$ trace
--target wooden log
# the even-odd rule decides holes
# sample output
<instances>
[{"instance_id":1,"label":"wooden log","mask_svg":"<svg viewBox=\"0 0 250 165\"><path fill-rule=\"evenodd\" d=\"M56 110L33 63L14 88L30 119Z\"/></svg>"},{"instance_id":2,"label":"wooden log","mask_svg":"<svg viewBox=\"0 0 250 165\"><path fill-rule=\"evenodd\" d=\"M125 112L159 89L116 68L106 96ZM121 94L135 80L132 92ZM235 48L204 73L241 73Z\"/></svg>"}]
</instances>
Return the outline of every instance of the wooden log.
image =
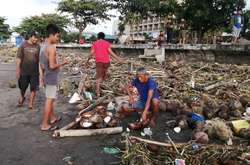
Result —
<instances>
[{"instance_id":1,"label":"wooden log","mask_svg":"<svg viewBox=\"0 0 250 165\"><path fill-rule=\"evenodd\" d=\"M117 134L122 132L123 130L123 128L121 127L113 127L115 128L111 128L95 129L86 129L70 130L61 130L57 131L59 132L59 137L69 137L86 136L93 136L97 135L112 134Z\"/></svg>"},{"instance_id":2,"label":"wooden log","mask_svg":"<svg viewBox=\"0 0 250 165\"><path fill-rule=\"evenodd\" d=\"M134 140L135 140L146 143L151 144L152 144L165 147L173 147L172 144L168 143L160 142L151 140L145 139L139 137L133 136L129 136L129 139ZM186 143L179 143L175 144L177 148L181 147L186 145Z\"/></svg>"},{"instance_id":3,"label":"wooden log","mask_svg":"<svg viewBox=\"0 0 250 165\"><path fill-rule=\"evenodd\" d=\"M204 91L208 91L216 88L222 86L231 86L236 85L236 83L230 82L217 82L217 83L210 85L206 87L204 87Z\"/></svg>"}]
</instances>

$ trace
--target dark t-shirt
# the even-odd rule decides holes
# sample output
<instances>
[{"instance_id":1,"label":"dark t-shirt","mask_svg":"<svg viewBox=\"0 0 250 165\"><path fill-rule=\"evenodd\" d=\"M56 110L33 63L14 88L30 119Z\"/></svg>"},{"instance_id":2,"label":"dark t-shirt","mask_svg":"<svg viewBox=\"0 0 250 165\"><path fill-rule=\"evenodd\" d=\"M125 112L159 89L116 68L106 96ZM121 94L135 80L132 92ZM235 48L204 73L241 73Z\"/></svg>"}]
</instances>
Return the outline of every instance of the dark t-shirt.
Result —
<instances>
[{"instance_id":1,"label":"dark t-shirt","mask_svg":"<svg viewBox=\"0 0 250 165\"><path fill-rule=\"evenodd\" d=\"M17 55L17 58L21 59L21 67L20 65L21 71L21 75L39 75L39 56L40 46L37 44L30 44L26 41L24 41L20 47L19 47Z\"/></svg>"},{"instance_id":2,"label":"dark t-shirt","mask_svg":"<svg viewBox=\"0 0 250 165\"><path fill-rule=\"evenodd\" d=\"M150 77L146 83L141 83L138 78L132 80L132 86L136 87L140 96L140 100L144 102L148 101L147 100L148 95L148 91L152 89L154 92L153 91L153 95L152 99L159 99L159 93L158 93L156 81L151 77Z\"/></svg>"}]
</instances>

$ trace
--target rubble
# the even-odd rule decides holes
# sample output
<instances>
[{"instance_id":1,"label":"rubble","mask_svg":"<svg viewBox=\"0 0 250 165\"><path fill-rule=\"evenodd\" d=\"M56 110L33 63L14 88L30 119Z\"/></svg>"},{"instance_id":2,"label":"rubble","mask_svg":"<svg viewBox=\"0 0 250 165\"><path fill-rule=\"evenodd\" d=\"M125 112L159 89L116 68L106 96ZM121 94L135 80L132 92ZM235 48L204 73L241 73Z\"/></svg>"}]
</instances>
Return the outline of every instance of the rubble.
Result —
<instances>
[{"instance_id":1,"label":"rubble","mask_svg":"<svg viewBox=\"0 0 250 165\"><path fill-rule=\"evenodd\" d=\"M186 147L177 147L178 152L183 153L180 157L176 157L176 153L171 144L167 151L161 152L160 147L150 146L140 143L128 147L123 158L123 163L132 162L154 164L161 161L163 154L167 159L162 162L169 162L173 161L177 158L184 158L188 164L208 164L206 158L211 157L217 164L233 159L239 161L238 157L244 153L249 152L249 148L242 148L238 142L233 148L226 146L222 146L210 145L218 141L224 144L235 144L234 135L245 139L249 138L249 129L241 129L238 134L234 133L231 125L232 121L243 119L246 109L250 104L250 66L246 65L239 65L197 62L191 63L175 60L167 61L161 64L153 62L147 62L134 58L128 58L126 64L121 65L112 62L106 81L102 85L102 95L113 94L114 100L108 100L103 104L105 111L104 115L100 114L98 108L91 111L91 115L84 112L78 122L80 129L89 129L112 128L116 126L122 118L121 114L115 113L123 104L127 104L128 98L125 87L135 75L135 69L139 67L145 67L149 72L157 81L161 98L159 108L162 114L167 113L172 115L172 120L165 121L167 126L173 130L178 127L177 131L180 135L185 129L194 132L190 138L200 145L196 153L187 141ZM95 63L92 59L89 66L84 65L87 57L81 57L77 56L73 58L70 54L72 60L69 66L63 70L67 83L62 83L60 89L65 96L78 92L84 99L75 105L75 110L82 111L92 104L91 99L85 95L87 91L95 98ZM129 124L127 130L137 130L148 127L148 123L138 122ZM106 109L115 109L111 116L107 115ZM155 157L150 154L155 151L162 154ZM138 160L137 153L145 153L141 155L142 160ZM198 119L193 117L194 113ZM133 158L134 151L136 154ZM232 155L233 151L236 154ZM109 103L114 102L114 104Z\"/></svg>"},{"instance_id":2,"label":"rubble","mask_svg":"<svg viewBox=\"0 0 250 165\"><path fill-rule=\"evenodd\" d=\"M18 48L14 47L4 46L5 47L0 47L0 62L5 63L12 63L14 62L17 55Z\"/></svg>"}]
</instances>

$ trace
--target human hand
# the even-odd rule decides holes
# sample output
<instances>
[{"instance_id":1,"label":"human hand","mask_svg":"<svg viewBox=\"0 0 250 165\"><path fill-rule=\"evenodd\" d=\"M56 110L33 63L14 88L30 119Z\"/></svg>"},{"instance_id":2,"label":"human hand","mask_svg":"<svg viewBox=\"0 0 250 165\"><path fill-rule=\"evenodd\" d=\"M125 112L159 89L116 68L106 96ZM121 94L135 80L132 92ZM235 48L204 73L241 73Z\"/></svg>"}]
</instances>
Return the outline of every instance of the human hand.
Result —
<instances>
[{"instance_id":1,"label":"human hand","mask_svg":"<svg viewBox=\"0 0 250 165\"><path fill-rule=\"evenodd\" d=\"M141 121L142 119L143 123L148 121L148 116L147 118L148 112L144 110L141 116Z\"/></svg>"},{"instance_id":2,"label":"human hand","mask_svg":"<svg viewBox=\"0 0 250 165\"><path fill-rule=\"evenodd\" d=\"M129 96L129 104L133 106L134 106L135 102L135 101L132 95L130 98Z\"/></svg>"}]
</instances>

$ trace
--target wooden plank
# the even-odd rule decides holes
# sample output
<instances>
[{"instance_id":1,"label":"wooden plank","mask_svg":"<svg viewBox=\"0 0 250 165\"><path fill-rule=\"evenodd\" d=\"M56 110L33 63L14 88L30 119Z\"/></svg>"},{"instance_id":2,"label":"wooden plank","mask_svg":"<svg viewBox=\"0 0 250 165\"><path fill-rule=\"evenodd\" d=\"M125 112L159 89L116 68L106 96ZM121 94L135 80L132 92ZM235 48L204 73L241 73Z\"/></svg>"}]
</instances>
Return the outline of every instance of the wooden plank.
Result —
<instances>
[{"instance_id":1,"label":"wooden plank","mask_svg":"<svg viewBox=\"0 0 250 165\"><path fill-rule=\"evenodd\" d=\"M59 137L71 137L88 136L104 135L107 134L117 134L122 132L123 130L123 128L121 127L115 127L113 128L94 129L86 129L70 130L61 130L57 131L59 132Z\"/></svg>"}]
</instances>

